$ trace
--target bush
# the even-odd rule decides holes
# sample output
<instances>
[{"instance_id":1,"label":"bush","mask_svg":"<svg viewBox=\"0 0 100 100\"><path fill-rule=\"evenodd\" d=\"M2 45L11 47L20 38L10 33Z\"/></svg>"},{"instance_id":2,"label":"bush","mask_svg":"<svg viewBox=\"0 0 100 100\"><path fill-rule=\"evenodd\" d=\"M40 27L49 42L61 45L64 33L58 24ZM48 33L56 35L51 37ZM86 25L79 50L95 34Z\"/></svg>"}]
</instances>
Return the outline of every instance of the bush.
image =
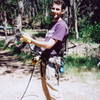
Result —
<instances>
[{"instance_id":1,"label":"bush","mask_svg":"<svg viewBox=\"0 0 100 100\"><path fill-rule=\"evenodd\" d=\"M83 16L83 18L79 18L78 21L79 19L78 23L79 27L79 35L80 39L84 42L93 42L100 43L100 39L99 35L100 31L100 23L98 22L99 23L95 23L97 22L93 23L90 21L90 17L88 16Z\"/></svg>"},{"instance_id":2,"label":"bush","mask_svg":"<svg viewBox=\"0 0 100 100\"><path fill-rule=\"evenodd\" d=\"M93 26L92 25L89 25L85 26L85 27L81 29L80 35L84 43L85 42L91 42L92 41L91 36L93 30Z\"/></svg>"},{"instance_id":3,"label":"bush","mask_svg":"<svg viewBox=\"0 0 100 100\"><path fill-rule=\"evenodd\" d=\"M81 39L82 37L83 42L93 42L100 43L100 35L99 37L100 29L100 23L98 24L93 24L95 25L89 24L85 25L82 29L81 27L80 34Z\"/></svg>"},{"instance_id":4,"label":"bush","mask_svg":"<svg viewBox=\"0 0 100 100\"><path fill-rule=\"evenodd\" d=\"M100 23L96 24L95 25L94 23L92 32L91 36L92 40L97 43L100 43Z\"/></svg>"}]
</instances>

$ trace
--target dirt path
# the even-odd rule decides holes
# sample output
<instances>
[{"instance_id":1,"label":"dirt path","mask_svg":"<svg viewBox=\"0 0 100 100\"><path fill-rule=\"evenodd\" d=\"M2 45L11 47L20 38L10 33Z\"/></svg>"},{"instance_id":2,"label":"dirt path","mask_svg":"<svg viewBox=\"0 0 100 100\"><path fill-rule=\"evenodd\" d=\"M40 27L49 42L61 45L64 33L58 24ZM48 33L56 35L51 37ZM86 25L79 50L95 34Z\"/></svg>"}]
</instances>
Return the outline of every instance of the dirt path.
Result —
<instances>
[{"instance_id":1,"label":"dirt path","mask_svg":"<svg viewBox=\"0 0 100 100\"><path fill-rule=\"evenodd\" d=\"M7 51L0 50L0 100L20 100L20 98L22 95L24 91L30 76L29 75L29 71L31 70L32 66L31 64L25 64L19 61L18 60L15 56L12 55ZM52 95L52 96L56 98L56 100L100 100L100 80L95 80L93 79L91 73L84 81L79 79L76 77L68 75L64 75L64 77L60 79L60 84L59 86L55 84L54 87L58 90L57 92L50 90ZM28 90L23 100L46 100L43 92L41 84L41 80L39 79L39 75L34 74Z\"/></svg>"}]
</instances>

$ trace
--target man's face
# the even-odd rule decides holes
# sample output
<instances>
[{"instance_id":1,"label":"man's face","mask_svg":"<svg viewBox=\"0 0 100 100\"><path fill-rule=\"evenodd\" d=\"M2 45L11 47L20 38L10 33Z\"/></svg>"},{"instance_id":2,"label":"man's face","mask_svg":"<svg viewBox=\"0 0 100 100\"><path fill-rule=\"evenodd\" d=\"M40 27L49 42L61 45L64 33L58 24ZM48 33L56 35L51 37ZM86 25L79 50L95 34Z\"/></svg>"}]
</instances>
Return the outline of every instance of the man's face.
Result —
<instances>
[{"instance_id":1,"label":"man's face","mask_svg":"<svg viewBox=\"0 0 100 100\"><path fill-rule=\"evenodd\" d=\"M62 5L59 5L54 3L52 8L51 9L51 14L54 20L58 19L63 13L62 8L61 9Z\"/></svg>"}]
</instances>

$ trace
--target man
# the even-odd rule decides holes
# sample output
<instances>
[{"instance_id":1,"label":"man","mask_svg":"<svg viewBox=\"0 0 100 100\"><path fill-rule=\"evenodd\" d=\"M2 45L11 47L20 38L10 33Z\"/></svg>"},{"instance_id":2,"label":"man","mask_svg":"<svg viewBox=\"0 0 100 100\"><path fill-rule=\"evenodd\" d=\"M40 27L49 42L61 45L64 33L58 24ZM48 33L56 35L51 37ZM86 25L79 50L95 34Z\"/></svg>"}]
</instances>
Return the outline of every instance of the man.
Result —
<instances>
[{"instance_id":1,"label":"man","mask_svg":"<svg viewBox=\"0 0 100 100\"><path fill-rule=\"evenodd\" d=\"M41 59L40 68L41 76L42 80L42 84L45 95L47 99L47 100L51 100L50 97L50 95L48 89L46 85L45 78L46 71L46 67L50 58L55 57L62 57L64 52L66 40L68 35L68 28L64 20L61 18L64 13L65 9L65 6L63 1L61 0L54 0L53 3L52 8L51 6L51 11L52 23L50 25L49 30L46 35L44 40L42 41L41 41L27 37L28 36L23 36L21 39L21 41L26 42L30 44L33 44L37 46L42 48L42 53L40 59ZM55 62L54 60L53 62Z\"/></svg>"},{"instance_id":2,"label":"man","mask_svg":"<svg viewBox=\"0 0 100 100\"><path fill-rule=\"evenodd\" d=\"M65 9L65 6L63 1L61 0L54 0L53 3L52 8L51 6L51 10L52 24L51 22L50 28L45 37L44 41L41 41L27 37L28 36L23 36L23 38L21 38L21 41L27 42L27 43L36 45L37 46L43 48L43 50L40 58L42 59L41 65L41 69L42 71L41 76L43 76L44 75L45 77L45 73L44 68L46 67L47 61L48 61L50 57L55 56L63 56L63 53L65 48L64 46L67 38L68 32L68 28L66 24L62 18L61 18L64 13Z\"/></svg>"}]
</instances>

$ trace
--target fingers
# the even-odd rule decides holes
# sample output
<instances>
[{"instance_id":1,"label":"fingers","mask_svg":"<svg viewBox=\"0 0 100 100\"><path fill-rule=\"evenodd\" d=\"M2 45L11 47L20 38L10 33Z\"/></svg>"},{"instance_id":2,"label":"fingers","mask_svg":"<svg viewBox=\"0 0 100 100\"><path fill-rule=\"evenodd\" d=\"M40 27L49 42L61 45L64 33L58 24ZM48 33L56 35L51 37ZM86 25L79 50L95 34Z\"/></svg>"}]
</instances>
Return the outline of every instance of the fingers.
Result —
<instances>
[{"instance_id":1,"label":"fingers","mask_svg":"<svg viewBox=\"0 0 100 100\"><path fill-rule=\"evenodd\" d=\"M20 38L21 43L22 42L31 43L31 39L27 38L29 37L23 36Z\"/></svg>"}]
</instances>

